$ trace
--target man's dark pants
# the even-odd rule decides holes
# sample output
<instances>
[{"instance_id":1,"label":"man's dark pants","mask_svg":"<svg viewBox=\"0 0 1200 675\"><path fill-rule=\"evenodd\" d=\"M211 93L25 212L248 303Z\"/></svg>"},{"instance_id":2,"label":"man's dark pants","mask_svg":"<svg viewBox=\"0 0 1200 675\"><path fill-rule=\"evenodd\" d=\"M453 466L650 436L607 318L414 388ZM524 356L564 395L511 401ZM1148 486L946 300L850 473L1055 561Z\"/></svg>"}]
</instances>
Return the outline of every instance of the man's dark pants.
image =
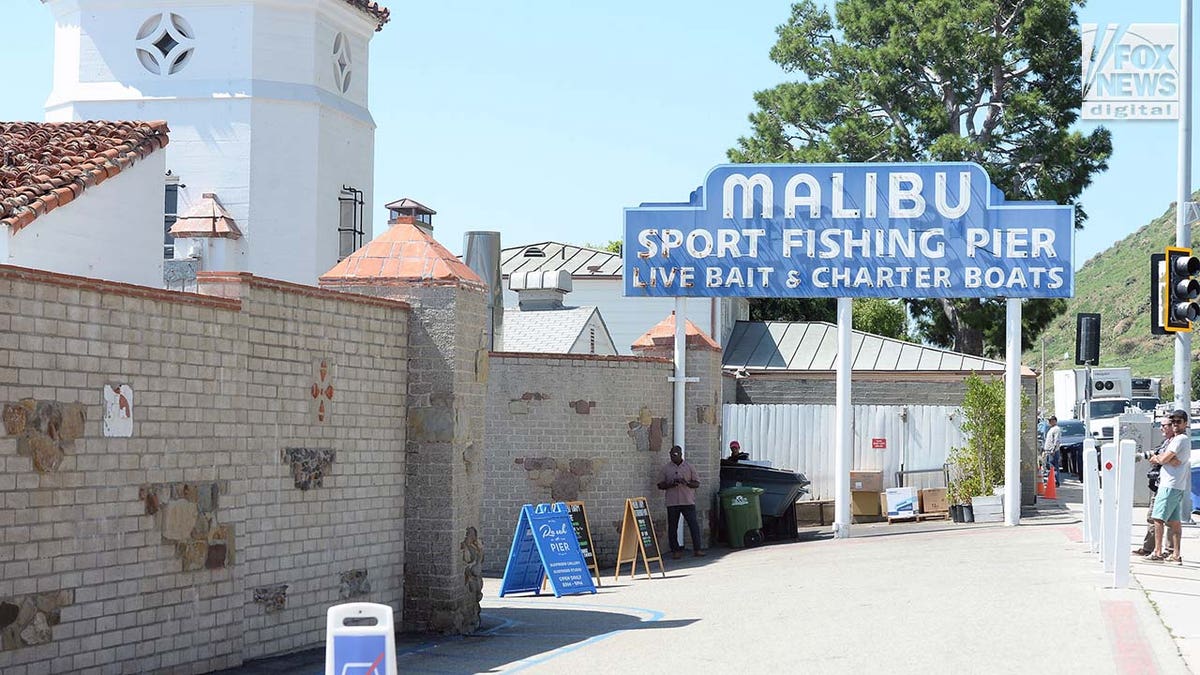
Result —
<instances>
[{"instance_id":1,"label":"man's dark pants","mask_svg":"<svg viewBox=\"0 0 1200 675\"><path fill-rule=\"evenodd\" d=\"M697 518L695 505L689 505L667 506L667 531L671 552L682 551L684 547L682 542L676 542L679 517L682 516L687 522L690 532L694 551L700 551L702 546L700 529Z\"/></svg>"}]
</instances>

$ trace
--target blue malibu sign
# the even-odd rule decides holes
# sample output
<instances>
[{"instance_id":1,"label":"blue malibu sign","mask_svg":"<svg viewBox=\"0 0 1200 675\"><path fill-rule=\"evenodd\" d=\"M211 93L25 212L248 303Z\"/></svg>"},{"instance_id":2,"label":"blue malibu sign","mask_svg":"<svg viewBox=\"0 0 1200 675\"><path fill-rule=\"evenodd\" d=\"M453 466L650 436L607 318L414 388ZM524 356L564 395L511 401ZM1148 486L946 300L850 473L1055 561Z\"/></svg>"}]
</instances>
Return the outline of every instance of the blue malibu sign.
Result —
<instances>
[{"instance_id":1,"label":"blue malibu sign","mask_svg":"<svg viewBox=\"0 0 1200 675\"><path fill-rule=\"evenodd\" d=\"M1073 296L1073 207L1041 202L1006 202L980 166L970 163L929 164L720 165L711 170L688 204L645 204L625 211L625 295L640 297L956 297L1065 298Z\"/></svg>"}]
</instances>

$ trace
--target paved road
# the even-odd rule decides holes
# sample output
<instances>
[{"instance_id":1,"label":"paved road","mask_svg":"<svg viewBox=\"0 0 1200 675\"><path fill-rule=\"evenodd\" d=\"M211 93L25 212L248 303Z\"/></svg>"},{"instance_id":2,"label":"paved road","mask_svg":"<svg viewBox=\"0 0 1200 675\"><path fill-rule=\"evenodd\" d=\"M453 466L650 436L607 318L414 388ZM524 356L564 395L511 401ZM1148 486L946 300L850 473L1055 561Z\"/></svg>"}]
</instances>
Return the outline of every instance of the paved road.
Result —
<instances>
[{"instance_id":1,"label":"paved road","mask_svg":"<svg viewBox=\"0 0 1200 675\"><path fill-rule=\"evenodd\" d=\"M1200 643L1200 566L1189 562L1181 567L1136 561L1131 589L1117 590L1081 542L1074 486L1068 482L1061 503L1045 502L1018 527L927 522L918 524L855 526L852 539L836 541L814 531L801 541L739 551L715 550L708 558L666 562L666 577L613 580L609 571L598 594L571 597L497 596L499 579L488 579L485 588L484 627L474 636L442 639L404 638L398 644L400 671L406 673L529 672L619 673L669 669L860 673L865 670L928 674L931 668L944 672L1187 673L1200 651L1191 646ZM287 660L259 663L233 672L320 673L321 654L317 651ZM1200 528L1185 528L1184 558L1191 549L1200 561ZM1129 541L1140 538L1144 526L1135 526Z\"/></svg>"}]
</instances>

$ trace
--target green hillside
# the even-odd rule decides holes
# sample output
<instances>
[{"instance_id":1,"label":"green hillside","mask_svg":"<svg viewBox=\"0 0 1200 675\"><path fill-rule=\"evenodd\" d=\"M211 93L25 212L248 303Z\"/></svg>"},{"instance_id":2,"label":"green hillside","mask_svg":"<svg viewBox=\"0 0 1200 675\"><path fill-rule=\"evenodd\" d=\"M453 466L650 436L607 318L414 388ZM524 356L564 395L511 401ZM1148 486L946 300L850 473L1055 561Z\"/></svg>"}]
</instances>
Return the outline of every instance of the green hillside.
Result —
<instances>
[{"instance_id":1,"label":"green hillside","mask_svg":"<svg viewBox=\"0 0 1200 675\"><path fill-rule=\"evenodd\" d=\"M1074 367L1076 313L1096 312L1101 314L1100 367L1131 367L1135 377L1163 377L1164 397L1169 399L1173 388L1174 336L1159 336L1150 334L1149 303L1149 256L1175 241L1175 209L1173 204L1165 213L1086 262L1075 275L1075 297L1068 301L1068 309L1043 332L1037 343L1024 356L1023 363L1035 370L1041 370L1044 344L1045 372ZM1048 376L1043 400L1049 409L1053 406L1052 376ZM1089 236L1086 228L1075 235L1081 239ZM1200 344L1193 344L1194 351Z\"/></svg>"}]
</instances>

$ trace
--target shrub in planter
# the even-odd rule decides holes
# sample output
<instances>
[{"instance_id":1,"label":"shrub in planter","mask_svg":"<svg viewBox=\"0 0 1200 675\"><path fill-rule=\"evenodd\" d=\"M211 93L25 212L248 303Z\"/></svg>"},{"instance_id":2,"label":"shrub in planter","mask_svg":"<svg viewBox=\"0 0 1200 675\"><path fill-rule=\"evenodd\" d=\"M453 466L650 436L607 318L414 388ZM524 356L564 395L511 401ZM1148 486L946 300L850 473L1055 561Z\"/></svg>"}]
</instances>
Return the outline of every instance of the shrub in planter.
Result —
<instances>
[{"instance_id":1,"label":"shrub in planter","mask_svg":"<svg viewBox=\"0 0 1200 675\"><path fill-rule=\"evenodd\" d=\"M951 466L951 479L947 489L951 504L970 505L972 497L993 495L995 488L1003 483L1005 474L1004 455L1005 396L1004 383L1001 378L984 379L973 373L966 381L966 391L961 409L962 421L961 427L965 437L965 445L951 449L948 462ZM1022 391L1022 410L1028 405L1028 399Z\"/></svg>"}]
</instances>

